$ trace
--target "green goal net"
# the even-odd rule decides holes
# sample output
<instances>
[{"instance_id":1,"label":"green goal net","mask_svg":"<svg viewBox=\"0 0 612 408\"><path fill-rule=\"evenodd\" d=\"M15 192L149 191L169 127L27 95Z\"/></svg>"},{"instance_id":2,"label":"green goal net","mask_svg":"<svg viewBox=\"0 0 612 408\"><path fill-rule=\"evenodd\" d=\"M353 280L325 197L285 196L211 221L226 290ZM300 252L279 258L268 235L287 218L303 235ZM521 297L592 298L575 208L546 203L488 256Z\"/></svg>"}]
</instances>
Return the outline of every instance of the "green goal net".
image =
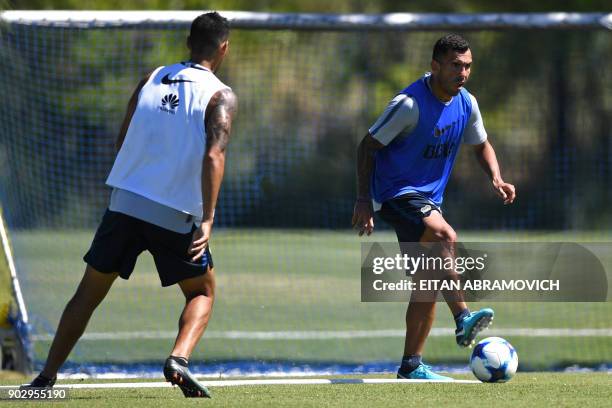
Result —
<instances>
[{"instance_id":1,"label":"green goal net","mask_svg":"<svg viewBox=\"0 0 612 408\"><path fill-rule=\"evenodd\" d=\"M239 115L233 130L211 247L217 268L218 296L209 328L191 360L208 363L280 364L284 367L311 367L315 365L397 363L402 352L405 305L398 303L360 303L360 240L349 228L355 194L356 146L393 96L429 69L433 44L444 32L459 31L470 41L474 59L469 89L478 99L489 137L497 151L505 178L517 186L519 200L508 208L500 204L468 149L461 152L445 197L444 214L462 239L477 241L610 241L612 186L612 68L611 16L600 14L471 15L288 15L228 12L232 25L230 53L217 74L239 97ZM4 101L0 110L0 198L14 251L15 262L29 314L34 358L39 365L44 359L64 305L75 290L84 270L83 258L108 202L110 190L104 183L114 159L114 143L129 97L141 77L153 68L187 59L185 39L196 12L14 12L3 12L0 25L0 92ZM70 358L71 366L96 372L96 365L157 365L169 352L184 299L176 286L161 290L151 257L143 254L130 281L117 281ZM516 347L523 368L556 368L574 365L605 366L612 361L612 303L496 303L496 333L508 338ZM466 365L468 354L454 345L451 315L442 303L426 352L431 363ZM394 241L393 233L379 220L371 240Z\"/></svg>"}]
</instances>

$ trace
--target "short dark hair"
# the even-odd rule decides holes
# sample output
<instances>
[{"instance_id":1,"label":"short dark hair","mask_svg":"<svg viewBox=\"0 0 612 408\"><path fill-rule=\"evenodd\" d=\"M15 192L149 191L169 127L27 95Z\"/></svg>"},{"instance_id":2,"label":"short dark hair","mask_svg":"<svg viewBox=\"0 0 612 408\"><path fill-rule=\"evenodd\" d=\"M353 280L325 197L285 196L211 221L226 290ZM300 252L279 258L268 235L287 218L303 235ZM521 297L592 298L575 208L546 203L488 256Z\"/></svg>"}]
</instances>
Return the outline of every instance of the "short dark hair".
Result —
<instances>
[{"instance_id":1,"label":"short dark hair","mask_svg":"<svg viewBox=\"0 0 612 408\"><path fill-rule=\"evenodd\" d=\"M434 46L433 51L432 59L438 61L445 56L447 52L451 51L455 51L460 53L464 53L470 48L469 44L467 40L461 36L457 34L447 34L436 42Z\"/></svg>"},{"instance_id":2,"label":"short dark hair","mask_svg":"<svg viewBox=\"0 0 612 408\"><path fill-rule=\"evenodd\" d=\"M194 19L191 25L189 42L191 47L192 53L201 56L205 58L212 57L217 50L220 44L227 40L229 36L229 21L216 12L210 12L201 15Z\"/></svg>"}]
</instances>

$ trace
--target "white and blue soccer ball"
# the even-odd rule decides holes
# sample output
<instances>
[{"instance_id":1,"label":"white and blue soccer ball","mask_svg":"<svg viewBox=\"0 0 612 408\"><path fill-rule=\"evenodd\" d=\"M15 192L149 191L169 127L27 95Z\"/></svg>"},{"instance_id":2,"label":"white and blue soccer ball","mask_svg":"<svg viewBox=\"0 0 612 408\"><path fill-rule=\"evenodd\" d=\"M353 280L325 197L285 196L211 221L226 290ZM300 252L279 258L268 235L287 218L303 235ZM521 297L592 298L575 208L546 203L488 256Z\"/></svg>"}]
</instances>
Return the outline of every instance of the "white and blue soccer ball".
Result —
<instances>
[{"instance_id":1,"label":"white and blue soccer ball","mask_svg":"<svg viewBox=\"0 0 612 408\"><path fill-rule=\"evenodd\" d=\"M518 365L518 357L515 349L509 342L502 338L498 337L488 337L479 342L474 348L470 360L470 367L475 376L480 380L484 382L497 383L505 382L511 379L516 372Z\"/></svg>"}]
</instances>

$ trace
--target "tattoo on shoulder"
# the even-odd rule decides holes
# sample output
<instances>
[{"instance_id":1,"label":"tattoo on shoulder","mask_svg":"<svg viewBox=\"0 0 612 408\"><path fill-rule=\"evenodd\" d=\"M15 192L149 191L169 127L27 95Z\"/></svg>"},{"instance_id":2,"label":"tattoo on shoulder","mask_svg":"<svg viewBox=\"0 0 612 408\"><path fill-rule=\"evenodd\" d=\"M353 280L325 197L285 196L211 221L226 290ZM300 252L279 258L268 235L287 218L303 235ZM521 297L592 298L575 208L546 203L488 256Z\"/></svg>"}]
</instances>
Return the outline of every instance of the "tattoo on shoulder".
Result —
<instances>
[{"instance_id":1,"label":"tattoo on shoulder","mask_svg":"<svg viewBox=\"0 0 612 408\"><path fill-rule=\"evenodd\" d=\"M234 93L229 89L225 89L216 93L211 99L207 109L205 122L207 135L207 145L210 147L215 146L224 151L228 143L231 130L232 121L237 111L237 99Z\"/></svg>"}]
</instances>

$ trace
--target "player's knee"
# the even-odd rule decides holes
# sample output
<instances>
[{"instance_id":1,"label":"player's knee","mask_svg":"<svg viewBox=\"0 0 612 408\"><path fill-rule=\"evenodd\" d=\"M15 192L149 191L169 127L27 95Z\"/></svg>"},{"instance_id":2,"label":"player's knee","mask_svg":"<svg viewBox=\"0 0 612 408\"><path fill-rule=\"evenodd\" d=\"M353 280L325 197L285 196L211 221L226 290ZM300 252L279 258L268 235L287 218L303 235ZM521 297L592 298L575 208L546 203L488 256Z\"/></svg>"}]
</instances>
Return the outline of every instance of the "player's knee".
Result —
<instances>
[{"instance_id":1,"label":"player's knee","mask_svg":"<svg viewBox=\"0 0 612 408\"><path fill-rule=\"evenodd\" d=\"M197 297L202 296L209 298L212 301L214 301L215 287L214 275L210 272L213 270L209 270L207 274L198 277L185 280L180 282L179 284L187 301L191 300Z\"/></svg>"},{"instance_id":2,"label":"player's knee","mask_svg":"<svg viewBox=\"0 0 612 408\"><path fill-rule=\"evenodd\" d=\"M66 307L69 309L81 312L82 311L91 311L95 310L97 306L102 302L103 297L96 297L90 296L83 290L80 287L73 296L68 302Z\"/></svg>"},{"instance_id":3,"label":"player's knee","mask_svg":"<svg viewBox=\"0 0 612 408\"><path fill-rule=\"evenodd\" d=\"M212 299L214 299L214 287L207 285L202 285L183 289L183 293L185 297L188 301L197 297L202 296Z\"/></svg>"}]
</instances>

